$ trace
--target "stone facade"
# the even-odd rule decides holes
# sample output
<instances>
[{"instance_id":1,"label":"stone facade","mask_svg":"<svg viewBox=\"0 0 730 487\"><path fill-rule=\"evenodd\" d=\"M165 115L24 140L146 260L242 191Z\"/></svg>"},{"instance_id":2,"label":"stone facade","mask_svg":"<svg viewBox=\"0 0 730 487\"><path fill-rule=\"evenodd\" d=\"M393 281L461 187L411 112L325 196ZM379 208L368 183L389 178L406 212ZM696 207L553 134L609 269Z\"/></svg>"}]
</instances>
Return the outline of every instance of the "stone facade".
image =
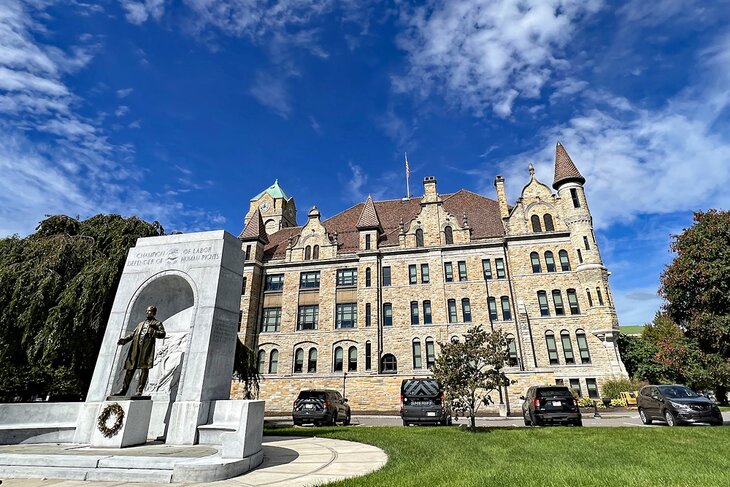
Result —
<instances>
[{"instance_id":1,"label":"stone facade","mask_svg":"<svg viewBox=\"0 0 730 487\"><path fill-rule=\"evenodd\" d=\"M370 199L322 222L319 211L313 207L304 226L284 226L273 233L259 234L267 215L257 204L266 200L265 209L290 207L292 199L278 201L265 191L252 201L242 238L246 254L239 337L257 353L262 375L260 397L266 400L267 413L289 413L297 392L308 387L343 390L355 412L397 412L402 378L429 375L429 365L438 353L439 344L460 336L477 323L491 329L501 328L510 335L514 361L506 373L517 382L501 395L515 408L529 385L561 383L580 388L582 395L599 397L602 381L626 374L615 343L618 323L605 269L594 236L582 178L562 146L557 145L555 191L537 180L531 166L529 181L513 207L507 204L502 176L495 178L497 201L465 190L439 195L435 178L424 178L424 197L375 202ZM241 393L239 383L232 386L234 396Z\"/></svg>"}]
</instances>

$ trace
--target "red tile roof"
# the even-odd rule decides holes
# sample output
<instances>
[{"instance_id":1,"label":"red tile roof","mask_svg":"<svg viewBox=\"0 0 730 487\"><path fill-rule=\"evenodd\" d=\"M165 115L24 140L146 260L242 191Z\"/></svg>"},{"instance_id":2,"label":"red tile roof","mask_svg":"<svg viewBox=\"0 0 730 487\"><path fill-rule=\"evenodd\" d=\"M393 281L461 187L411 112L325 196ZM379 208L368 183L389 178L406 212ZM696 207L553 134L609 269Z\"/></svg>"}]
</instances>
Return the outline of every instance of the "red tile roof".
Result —
<instances>
[{"instance_id":1,"label":"red tile roof","mask_svg":"<svg viewBox=\"0 0 730 487\"><path fill-rule=\"evenodd\" d=\"M560 184L571 181L579 182L581 184L585 184L585 179L578 170L562 144L559 141L556 146L555 163L554 169L555 168L553 188L557 190L557 188Z\"/></svg>"},{"instance_id":2,"label":"red tile roof","mask_svg":"<svg viewBox=\"0 0 730 487\"><path fill-rule=\"evenodd\" d=\"M504 236L504 230L497 201L463 189L455 193L441 195L445 210L455 217L460 225L465 212L472 231L472 239L479 239ZM373 202L375 212L384 231L378 242L380 247L391 247L399 245L399 226L402 219L406 227L421 212L421 198L411 198L407 200L386 200ZM357 227L366 203L360 203L322 222L330 235L336 232L340 252L356 251L359 246L359 232ZM264 252L267 259L277 259L285 256L289 236L295 237L299 235L302 227L292 227L283 229L269 236L269 242Z\"/></svg>"}]
</instances>

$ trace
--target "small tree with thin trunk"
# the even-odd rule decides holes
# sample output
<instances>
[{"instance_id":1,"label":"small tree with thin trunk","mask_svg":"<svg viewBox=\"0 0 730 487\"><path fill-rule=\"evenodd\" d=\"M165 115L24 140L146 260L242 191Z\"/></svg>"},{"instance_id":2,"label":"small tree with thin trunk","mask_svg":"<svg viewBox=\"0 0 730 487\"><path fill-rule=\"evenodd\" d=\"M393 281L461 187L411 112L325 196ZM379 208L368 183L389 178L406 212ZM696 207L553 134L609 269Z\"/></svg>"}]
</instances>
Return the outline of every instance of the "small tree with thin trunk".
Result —
<instances>
[{"instance_id":1,"label":"small tree with thin trunk","mask_svg":"<svg viewBox=\"0 0 730 487\"><path fill-rule=\"evenodd\" d=\"M488 334L480 324L469 329L464 340L447 343L440 343L440 354L436 361L432 373L444 389L446 399L456 416L461 415L470 418L470 428L475 431L476 425L475 420L476 414L481 405L487 405L492 402L489 394L499 387L508 385L512 382L502 371L509 359L509 352L505 333L501 329Z\"/></svg>"}]
</instances>

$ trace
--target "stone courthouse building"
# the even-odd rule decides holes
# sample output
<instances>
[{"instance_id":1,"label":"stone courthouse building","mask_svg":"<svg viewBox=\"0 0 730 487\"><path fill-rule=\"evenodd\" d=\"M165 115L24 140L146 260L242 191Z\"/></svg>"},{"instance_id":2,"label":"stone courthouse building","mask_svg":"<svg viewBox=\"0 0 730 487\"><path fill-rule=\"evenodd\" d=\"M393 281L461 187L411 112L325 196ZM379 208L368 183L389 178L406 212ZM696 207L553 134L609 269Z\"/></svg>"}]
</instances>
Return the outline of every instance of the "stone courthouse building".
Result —
<instances>
[{"instance_id":1,"label":"stone courthouse building","mask_svg":"<svg viewBox=\"0 0 730 487\"><path fill-rule=\"evenodd\" d=\"M354 412L399 410L401 379L428 375L439 351L438 343L461 337L475 324L508 332L511 361L507 374L516 381L505 396L514 411L519 408L519 397L532 384L567 384L585 396L598 397L603 380L626 374L614 341L619 327L608 280L609 274L601 259L584 190L585 181L562 145L557 143L552 189L538 181L530 164L528 180L514 206L507 203L503 177L495 177L496 200L464 189L440 195L435 177L424 177L422 197L377 201L368 199L324 221L316 207L311 208L303 225L297 225L294 199L286 195L277 182L251 200L241 238L246 256L242 297L240 338L256 352L261 380L260 397L267 401L267 412L289 412L299 389L327 388L345 391Z\"/></svg>"}]
</instances>

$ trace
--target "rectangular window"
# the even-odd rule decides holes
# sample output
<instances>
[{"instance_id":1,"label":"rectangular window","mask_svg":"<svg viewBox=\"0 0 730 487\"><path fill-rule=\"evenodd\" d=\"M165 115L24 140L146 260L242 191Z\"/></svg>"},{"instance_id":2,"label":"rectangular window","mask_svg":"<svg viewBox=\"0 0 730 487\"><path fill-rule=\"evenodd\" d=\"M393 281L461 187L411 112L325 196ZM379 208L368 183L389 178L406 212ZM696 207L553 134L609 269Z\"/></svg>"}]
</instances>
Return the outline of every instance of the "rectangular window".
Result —
<instances>
[{"instance_id":1,"label":"rectangular window","mask_svg":"<svg viewBox=\"0 0 730 487\"><path fill-rule=\"evenodd\" d=\"M414 264L410 265L409 266L409 284L413 285L417 283L417 266Z\"/></svg>"},{"instance_id":2,"label":"rectangular window","mask_svg":"<svg viewBox=\"0 0 730 487\"><path fill-rule=\"evenodd\" d=\"M371 268L367 267L369 268L366 268L365 277L365 286L367 287L371 287Z\"/></svg>"},{"instance_id":3,"label":"rectangular window","mask_svg":"<svg viewBox=\"0 0 730 487\"><path fill-rule=\"evenodd\" d=\"M571 315L575 315L580 314L579 303L578 305L577 295L575 289L568 289L567 294Z\"/></svg>"},{"instance_id":4,"label":"rectangular window","mask_svg":"<svg viewBox=\"0 0 730 487\"><path fill-rule=\"evenodd\" d=\"M306 305L302 306L299 306L298 315L297 330L316 330L318 326L319 306L317 305Z\"/></svg>"},{"instance_id":5,"label":"rectangular window","mask_svg":"<svg viewBox=\"0 0 730 487\"><path fill-rule=\"evenodd\" d=\"M512 319L509 299L506 295L501 297L501 302L503 318L505 321L510 320Z\"/></svg>"},{"instance_id":6,"label":"rectangular window","mask_svg":"<svg viewBox=\"0 0 730 487\"><path fill-rule=\"evenodd\" d=\"M581 363L586 364L591 363L591 360L588 346L586 336L584 333L580 332L576 334L579 351L581 359Z\"/></svg>"},{"instance_id":7,"label":"rectangular window","mask_svg":"<svg viewBox=\"0 0 730 487\"><path fill-rule=\"evenodd\" d=\"M497 258L495 260L497 279L501 279L506 277L504 264L504 260L501 258Z\"/></svg>"},{"instance_id":8,"label":"rectangular window","mask_svg":"<svg viewBox=\"0 0 730 487\"><path fill-rule=\"evenodd\" d=\"M492 279L491 261L488 259L483 259L482 262L484 279L487 280Z\"/></svg>"},{"instance_id":9,"label":"rectangular window","mask_svg":"<svg viewBox=\"0 0 730 487\"><path fill-rule=\"evenodd\" d=\"M565 363L568 364L574 364L575 360L572 348L572 345L569 334L568 332L561 332L561 340L564 353Z\"/></svg>"},{"instance_id":10,"label":"rectangular window","mask_svg":"<svg viewBox=\"0 0 730 487\"><path fill-rule=\"evenodd\" d=\"M284 274L276 274L274 275L267 275L265 283L265 291L278 291L283 288L283 284Z\"/></svg>"},{"instance_id":11,"label":"rectangular window","mask_svg":"<svg viewBox=\"0 0 730 487\"><path fill-rule=\"evenodd\" d=\"M411 324L414 325L418 325L419 323L419 309L418 302L413 300L410 304L411 316Z\"/></svg>"},{"instance_id":12,"label":"rectangular window","mask_svg":"<svg viewBox=\"0 0 730 487\"><path fill-rule=\"evenodd\" d=\"M281 307L274 308L263 308L261 328L261 332L278 332L280 328L281 316Z\"/></svg>"},{"instance_id":13,"label":"rectangular window","mask_svg":"<svg viewBox=\"0 0 730 487\"><path fill-rule=\"evenodd\" d=\"M448 282L453 282L453 270L452 263L450 262L445 262L444 265L445 281Z\"/></svg>"},{"instance_id":14,"label":"rectangular window","mask_svg":"<svg viewBox=\"0 0 730 487\"><path fill-rule=\"evenodd\" d=\"M370 327L372 323L371 303L366 303L365 312L365 325L366 327Z\"/></svg>"},{"instance_id":15,"label":"rectangular window","mask_svg":"<svg viewBox=\"0 0 730 487\"><path fill-rule=\"evenodd\" d=\"M245 259L246 261L250 260L251 252L251 245L247 245L246 248L245 255Z\"/></svg>"},{"instance_id":16,"label":"rectangular window","mask_svg":"<svg viewBox=\"0 0 730 487\"><path fill-rule=\"evenodd\" d=\"M577 392L578 396L578 397L582 398L582 392L581 388L580 381L579 379L569 379L570 385L571 388Z\"/></svg>"},{"instance_id":17,"label":"rectangular window","mask_svg":"<svg viewBox=\"0 0 730 487\"><path fill-rule=\"evenodd\" d=\"M580 203L577 191L577 189L571 187L570 192L574 208L580 208Z\"/></svg>"},{"instance_id":18,"label":"rectangular window","mask_svg":"<svg viewBox=\"0 0 730 487\"><path fill-rule=\"evenodd\" d=\"M563 305L562 295L560 290L553 290L552 295L554 303L556 316L560 316L565 315L564 304Z\"/></svg>"},{"instance_id":19,"label":"rectangular window","mask_svg":"<svg viewBox=\"0 0 730 487\"><path fill-rule=\"evenodd\" d=\"M357 285L357 269L341 269L337 270L337 287L351 287Z\"/></svg>"},{"instance_id":20,"label":"rectangular window","mask_svg":"<svg viewBox=\"0 0 730 487\"><path fill-rule=\"evenodd\" d=\"M391 285L391 268L388 266L382 268L382 286L386 287Z\"/></svg>"},{"instance_id":21,"label":"rectangular window","mask_svg":"<svg viewBox=\"0 0 730 487\"><path fill-rule=\"evenodd\" d=\"M540 310L540 316L550 316L549 306L548 304L547 295L545 291L538 291L537 296L538 294L538 299Z\"/></svg>"},{"instance_id":22,"label":"rectangular window","mask_svg":"<svg viewBox=\"0 0 730 487\"><path fill-rule=\"evenodd\" d=\"M459 261L458 264L459 277L459 281L466 281L467 279L467 273L466 262L464 261Z\"/></svg>"},{"instance_id":23,"label":"rectangular window","mask_svg":"<svg viewBox=\"0 0 730 487\"><path fill-rule=\"evenodd\" d=\"M422 363L421 346L420 342L417 340L413 342L413 369L422 369Z\"/></svg>"},{"instance_id":24,"label":"rectangular window","mask_svg":"<svg viewBox=\"0 0 730 487\"><path fill-rule=\"evenodd\" d=\"M357 321L357 303L345 303L336 305L336 319L335 328L339 329L344 328L355 328Z\"/></svg>"},{"instance_id":25,"label":"rectangular window","mask_svg":"<svg viewBox=\"0 0 730 487\"><path fill-rule=\"evenodd\" d=\"M243 277L242 284L242 289L241 294L244 295L245 295L246 291L247 279L247 277Z\"/></svg>"},{"instance_id":26,"label":"rectangular window","mask_svg":"<svg viewBox=\"0 0 730 487\"><path fill-rule=\"evenodd\" d=\"M599 399L599 394L596 379L594 378L588 378L587 377L586 382L589 398L595 399Z\"/></svg>"},{"instance_id":27,"label":"rectangular window","mask_svg":"<svg viewBox=\"0 0 730 487\"><path fill-rule=\"evenodd\" d=\"M371 360L371 342L367 341L365 345L365 369L367 370L371 370L372 363Z\"/></svg>"},{"instance_id":28,"label":"rectangular window","mask_svg":"<svg viewBox=\"0 0 730 487\"><path fill-rule=\"evenodd\" d=\"M576 249L579 262L579 263L583 263L583 259L582 254L580 249Z\"/></svg>"},{"instance_id":29,"label":"rectangular window","mask_svg":"<svg viewBox=\"0 0 730 487\"><path fill-rule=\"evenodd\" d=\"M426 365L429 370L433 368L435 364L435 346L433 340L426 340L426 354L427 358Z\"/></svg>"},{"instance_id":30,"label":"rectangular window","mask_svg":"<svg viewBox=\"0 0 730 487\"><path fill-rule=\"evenodd\" d=\"M564 386L564 379L560 378L562 379L555 379L555 384L559 386Z\"/></svg>"},{"instance_id":31,"label":"rectangular window","mask_svg":"<svg viewBox=\"0 0 730 487\"><path fill-rule=\"evenodd\" d=\"M392 317L392 304L390 303L384 303L383 306L383 326L392 326L393 322Z\"/></svg>"},{"instance_id":32,"label":"rectangular window","mask_svg":"<svg viewBox=\"0 0 730 487\"><path fill-rule=\"evenodd\" d=\"M430 283L429 265L427 264L421 264L421 282L424 283Z\"/></svg>"},{"instance_id":33,"label":"rectangular window","mask_svg":"<svg viewBox=\"0 0 730 487\"><path fill-rule=\"evenodd\" d=\"M497 321L498 319L498 314L497 309L496 300L494 297L490 297L489 299L488 297L488 304L490 320L493 321Z\"/></svg>"},{"instance_id":34,"label":"rectangular window","mask_svg":"<svg viewBox=\"0 0 730 487\"><path fill-rule=\"evenodd\" d=\"M464 323L471 322L471 316L470 301L468 298L464 298L463 300L462 298L462 305L463 321Z\"/></svg>"},{"instance_id":35,"label":"rectangular window","mask_svg":"<svg viewBox=\"0 0 730 487\"><path fill-rule=\"evenodd\" d=\"M449 299L448 302L448 315L449 323L453 323L457 322L457 316L456 303L454 299Z\"/></svg>"},{"instance_id":36,"label":"rectangular window","mask_svg":"<svg viewBox=\"0 0 730 487\"><path fill-rule=\"evenodd\" d=\"M590 250L588 238L585 236L583 236L583 239L585 250Z\"/></svg>"},{"instance_id":37,"label":"rectangular window","mask_svg":"<svg viewBox=\"0 0 730 487\"><path fill-rule=\"evenodd\" d=\"M370 234L366 234L365 237L365 250L369 250L371 247L371 236Z\"/></svg>"},{"instance_id":38,"label":"rectangular window","mask_svg":"<svg viewBox=\"0 0 730 487\"><path fill-rule=\"evenodd\" d=\"M431 324L432 322L432 318L431 301L427 300L423 302L423 323L426 324Z\"/></svg>"},{"instance_id":39,"label":"rectangular window","mask_svg":"<svg viewBox=\"0 0 730 487\"><path fill-rule=\"evenodd\" d=\"M558 365L559 362L556 343L554 335L552 333L545 335L548 355L550 365Z\"/></svg>"},{"instance_id":40,"label":"rectangular window","mask_svg":"<svg viewBox=\"0 0 730 487\"><path fill-rule=\"evenodd\" d=\"M320 271L313 271L311 272L302 272L300 275L300 289L314 289L320 287Z\"/></svg>"}]
</instances>

